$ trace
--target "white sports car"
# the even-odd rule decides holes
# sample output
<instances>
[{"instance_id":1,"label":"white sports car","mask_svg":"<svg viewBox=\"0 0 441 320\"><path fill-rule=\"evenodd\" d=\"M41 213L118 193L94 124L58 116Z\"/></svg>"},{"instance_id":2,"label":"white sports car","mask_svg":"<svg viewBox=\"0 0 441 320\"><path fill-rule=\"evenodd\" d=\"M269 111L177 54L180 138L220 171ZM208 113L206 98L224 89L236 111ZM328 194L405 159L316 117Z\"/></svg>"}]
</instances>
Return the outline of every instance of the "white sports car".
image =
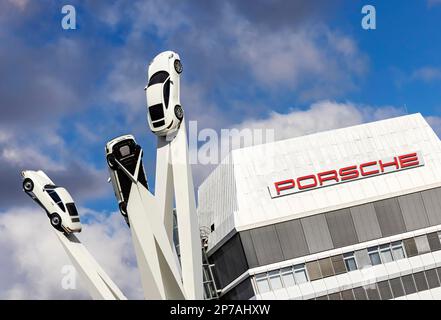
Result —
<instances>
[{"instance_id":1,"label":"white sports car","mask_svg":"<svg viewBox=\"0 0 441 320\"><path fill-rule=\"evenodd\" d=\"M148 190L148 186L142 162L142 157L143 153L141 147L137 144L133 135L124 135L113 139L107 143L105 149L107 162L109 168L110 178L118 204L120 211L128 225L129 225L127 210L127 204L129 197L132 184L132 179L136 180ZM138 172L137 177L133 176Z\"/></svg>"},{"instance_id":2,"label":"white sports car","mask_svg":"<svg viewBox=\"0 0 441 320\"><path fill-rule=\"evenodd\" d=\"M178 54L172 51L165 51L156 56L149 65L148 72L148 84L145 88L147 101L148 115L148 121L151 131L159 136L164 136L175 131L179 126L184 116L183 110L180 103L180 75L182 71L182 65Z\"/></svg>"},{"instance_id":3,"label":"white sports car","mask_svg":"<svg viewBox=\"0 0 441 320\"><path fill-rule=\"evenodd\" d=\"M51 225L56 229L60 231L69 233L81 231L82 227L77 209L72 198L65 188L56 186L50 178L42 171L25 170L21 172L23 179L23 188L26 194L27 194L45 210L50 220Z\"/></svg>"}]
</instances>

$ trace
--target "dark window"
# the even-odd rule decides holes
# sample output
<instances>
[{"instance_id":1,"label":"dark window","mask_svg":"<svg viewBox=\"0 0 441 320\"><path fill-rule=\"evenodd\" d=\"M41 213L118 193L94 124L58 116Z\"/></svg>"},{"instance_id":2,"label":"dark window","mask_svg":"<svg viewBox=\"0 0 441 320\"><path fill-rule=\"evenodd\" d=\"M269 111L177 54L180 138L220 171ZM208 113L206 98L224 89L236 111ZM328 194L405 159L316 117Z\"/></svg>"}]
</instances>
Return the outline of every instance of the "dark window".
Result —
<instances>
[{"instance_id":1,"label":"dark window","mask_svg":"<svg viewBox=\"0 0 441 320\"><path fill-rule=\"evenodd\" d=\"M388 280L377 283L378 287L381 297L382 300L388 300L393 298L391 290L389 284Z\"/></svg>"},{"instance_id":2,"label":"dark window","mask_svg":"<svg viewBox=\"0 0 441 320\"><path fill-rule=\"evenodd\" d=\"M341 292L342 300L353 300L355 299L352 289L347 289L349 290L345 290Z\"/></svg>"},{"instance_id":3,"label":"dark window","mask_svg":"<svg viewBox=\"0 0 441 320\"><path fill-rule=\"evenodd\" d=\"M369 299L370 300L380 300L380 297L376 284L371 284L366 287L366 292Z\"/></svg>"},{"instance_id":4,"label":"dark window","mask_svg":"<svg viewBox=\"0 0 441 320\"><path fill-rule=\"evenodd\" d=\"M78 218L72 218L72 220L71 218L72 222L80 222L80 219Z\"/></svg>"},{"instance_id":5,"label":"dark window","mask_svg":"<svg viewBox=\"0 0 441 320\"><path fill-rule=\"evenodd\" d=\"M408 257L412 257L418 255L418 252L414 238L404 239L403 241L405 248L407 256Z\"/></svg>"},{"instance_id":6,"label":"dark window","mask_svg":"<svg viewBox=\"0 0 441 320\"><path fill-rule=\"evenodd\" d=\"M164 71L160 71L160 72L155 73L150 79L148 86L154 85L155 84L162 83L167 79L169 75L168 73Z\"/></svg>"},{"instance_id":7,"label":"dark window","mask_svg":"<svg viewBox=\"0 0 441 320\"><path fill-rule=\"evenodd\" d=\"M68 212L70 216L77 216L79 215L78 212L74 203L67 203L66 205Z\"/></svg>"},{"instance_id":8,"label":"dark window","mask_svg":"<svg viewBox=\"0 0 441 320\"><path fill-rule=\"evenodd\" d=\"M316 280L322 278L318 262L316 261L312 261L307 263L306 262L306 267L310 281Z\"/></svg>"},{"instance_id":9,"label":"dark window","mask_svg":"<svg viewBox=\"0 0 441 320\"><path fill-rule=\"evenodd\" d=\"M389 280L390 284L393 294L394 298L397 298L405 295L401 280L401 278L395 278Z\"/></svg>"},{"instance_id":10,"label":"dark window","mask_svg":"<svg viewBox=\"0 0 441 320\"><path fill-rule=\"evenodd\" d=\"M343 260L343 256L341 255L335 255L337 256L332 256L331 259L335 273L336 274L341 274L346 272L346 268Z\"/></svg>"},{"instance_id":11,"label":"dark window","mask_svg":"<svg viewBox=\"0 0 441 320\"><path fill-rule=\"evenodd\" d=\"M168 107L170 91L170 80L166 81L163 87L163 99L166 110Z\"/></svg>"},{"instance_id":12,"label":"dark window","mask_svg":"<svg viewBox=\"0 0 441 320\"><path fill-rule=\"evenodd\" d=\"M412 274L410 274L402 277L402 281L406 295L408 295L416 292L417 291L416 288Z\"/></svg>"},{"instance_id":13,"label":"dark window","mask_svg":"<svg viewBox=\"0 0 441 320\"><path fill-rule=\"evenodd\" d=\"M342 300L339 292L336 293L330 294L329 295L329 300Z\"/></svg>"},{"instance_id":14,"label":"dark window","mask_svg":"<svg viewBox=\"0 0 441 320\"><path fill-rule=\"evenodd\" d=\"M437 274L436 269L432 269L430 270L426 270L425 272L428 284L428 285L430 289L435 288L440 286L439 280Z\"/></svg>"},{"instance_id":15,"label":"dark window","mask_svg":"<svg viewBox=\"0 0 441 320\"><path fill-rule=\"evenodd\" d=\"M323 277L327 277L332 276L334 275L334 271L332 265L331 259L329 258L324 258L326 259L322 259L318 260L320 266L321 272Z\"/></svg>"},{"instance_id":16,"label":"dark window","mask_svg":"<svg viewBox=\"0 0 441 320\"><path fill-rule=\"evenodd\" d=\"M149 112L152 123L154 121L156 121L164 118L164 112L162 104L157 104L149 107Z\"/></svg>"},{"instance_id":17,"label":"dark window","mask_svg":"<svg viewBox=\"0 0 441 320\"><path fill-rule=\"evenodd\" d=\"M414 274L414 277L416 285L418 291L423 291L428 289L428 284L427 284L424 272L423 271Z\"/></svg>"},{"instance_id":18,"label":"dark window","mask_svg":"<svg viewBox=\"0 0 441 320\"><path fill-rule=\"evenodd\" d=\"M366 292L365 291L363 287L358 287L353 289L354 295L356 300L367 300Z\"/></svg>"},{"instance_id":19,"label":"dark window","mask_svg":"<svg viewBox=\"0 0 441 320\"><path fill-rule=\"evenodd\" d=\"M57 193L53 190L47 190L47 192L52 199L55 203L61 202L61 199Z\"/></svg>"},{"instance_id":20,"label":"dark window","mask_svg":"<svg viewBox=\"0 0 441 320\"><path fill-rule=\"evenodd\" d=\"M160 127L164 125L165 125L165 121L163 120L159 120L161 121L158 121L154 123L153 122L153 127L156 128Z\"/></svg>"},{"instance_id":21,"label":"dark window","mask_svg":"<svg viewBox=\"0 0 441 320\"><path fill-rule=\"evenodd\" d=\"M432 232L434 233L427 234L427 236L430 248L432 252L435 251L439 250L441 249L441 245L438 233L436 232Z\"/></svg>"},{"instance_id":22,"label":"dark window","mask_svg":"<svg viewBox=\"0 0 441 320\"><path fill-rule=\"evenodd\" d=\"M329 300L327 295L325 295L323 296L318 297L314 300Z\"/></svg>"}]
</instances>

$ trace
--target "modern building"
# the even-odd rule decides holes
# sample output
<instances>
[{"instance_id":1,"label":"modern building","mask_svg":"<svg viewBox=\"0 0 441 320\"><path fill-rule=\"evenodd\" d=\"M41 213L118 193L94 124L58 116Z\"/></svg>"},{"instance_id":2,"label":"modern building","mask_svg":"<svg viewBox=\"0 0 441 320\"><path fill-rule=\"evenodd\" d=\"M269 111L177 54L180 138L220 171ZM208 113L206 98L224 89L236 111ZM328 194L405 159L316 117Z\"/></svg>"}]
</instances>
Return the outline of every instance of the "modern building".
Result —
<instances>
[{"instance_id":1,"label":"modern building","mask_svg":"<svg viewBox=\"0 0 441 320\"><path fill-rule=\"evenodd\" d=\"M441 299L441 143L436 134L420 114L414 114L235 150L211 173L198 190L200 227L211 228L208 237L208 259L214 266L214 276L222 299Z\"/></svg>"}]
</instances>

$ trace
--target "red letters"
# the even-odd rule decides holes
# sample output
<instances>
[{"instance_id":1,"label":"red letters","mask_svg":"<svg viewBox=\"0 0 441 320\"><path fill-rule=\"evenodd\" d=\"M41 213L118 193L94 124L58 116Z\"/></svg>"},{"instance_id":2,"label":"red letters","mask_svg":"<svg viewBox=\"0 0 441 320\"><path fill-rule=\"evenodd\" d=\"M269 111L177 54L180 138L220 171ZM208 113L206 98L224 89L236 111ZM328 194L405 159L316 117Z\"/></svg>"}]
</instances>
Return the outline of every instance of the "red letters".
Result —
<instances>
[{"instance_id":1,"label":"red letters","mask_svg":"<svg viewBox=\"0 0 441 320\"><path fill-rule=\"evenodd\" d=\"M416 153L410 153L412 154L408 154L397 157L399 158L400 166L401 168L405 168L419 165L419 161L418 156Z\"/></svg>"},{"instance_id":2,"label":"red letters","mask_svg":"<svg viewBox=\"0 0 441 320\"><path fill-rule=\"evenodd\" d=\"M306 176L300 177L297 179L297 183L299 190L301 190L316 187L317 185L317 180L315 175L310 175ZM308 180L311 179L313 180L313 182L305 185L301 185L301 181Z\"/></svg>"},{"instance_id":3,"label":"red letters","mask_svg":"<svg viewBox=\"0 0 441 320\"><path fill-rule=\"evenodd\" d=\"M367 176L380 173L379 172L379 170L364 171L364 168L373 166L377 164L377 161L371 161L373 162L368 162L360 165L360 171L362 176Z\"/></svg>"},{"instance_id":4,"label":"red letters","mask_svg":"<svg viewBox=\"0 0 441 320\"><path fill-rule=\"evenodd\" d=\"M354 165L341 168L338 170L331 170L309 175L303 176L296 179L291 179L275 182L274 187L277 195L274 195L274 189L270 189L271 197L278 197L284 190L286 194L295 193L306 189L310 189L328 186L325 182L330 181L329 185L349 180L353 180L382 173L387 173L407 168L425 164L419 153L411 153L393 157L393 160L380 160L363 163L358 166Z\"/></svg>"},{"instance_id":5,"label":"red letters","mask_svg":"<svg viewBox=\"0 0 441 320\"><path fill-rule=\"evenodd\" d=\"M274 184L277 194L278 195L280 195L280 191L282 191L292 189L295 187L295 183L293 179L289 179L287 180L276 182Z\"/></svg>"},{"instance_id":6,"label":"red letters","mask_svg":"<svg viewBox=\"0 0 441 320\"><path fill-rule=\"evenodd\" d=\"M339 174L340 176L342 181L350 180L351 179L355 179L359 177L359 171L357 170L357 166L350 166L348 167L342 168L339 170Z\"/></svg>"},{"instance_id":7,"label":"red letters","mask_svg":"<svg viewBox=\"0 0 441 320\"><path fill-rule=\"evenodd\" d=\"M381 171L382 172L384 172L384 168L390 166L395 165L395 166L398 171L399 167L399 164L397 158L398 157L394 157L394 161L392 162L387 163L383 163L382 159L381 161L380 159L379 164Z\"/></svg>"},{"instance_id":8,"label":"red letters","mask_svg":"<svg viewBox=\"0 0 441 320\"><path fill-rule=\"evenodd\" d=\"M328 181L334 180L335 181L338 183L339 181L338 177L337 172L336 170L332 170L330 171L322 172L317 174L317 176L321 187L323 184L323 182Z\"/></svg>"}]
</instances>

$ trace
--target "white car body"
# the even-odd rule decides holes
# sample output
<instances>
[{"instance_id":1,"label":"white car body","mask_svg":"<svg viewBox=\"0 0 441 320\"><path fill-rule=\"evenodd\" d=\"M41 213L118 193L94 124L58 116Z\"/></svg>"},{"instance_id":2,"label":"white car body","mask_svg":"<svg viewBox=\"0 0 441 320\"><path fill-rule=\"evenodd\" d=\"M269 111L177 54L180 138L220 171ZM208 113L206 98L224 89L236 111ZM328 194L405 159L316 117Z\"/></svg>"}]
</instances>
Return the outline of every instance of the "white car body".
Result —
<instances>
[{"instance_id":1,"label":"white car body","mask_svg":"<svg viewBox=\"0 0 441 320\"><path fill-rule=\"evenodd\" d=\"M106 144L105 151L109 170L110 178L119 209L128 224L129 224L126 207L130 193L132 182L125 172L117 165L115 159L133 176L138 168L138 176L135 178L148 189L148 185L141 159L142 157L142 148L137 144L133 135L124 135L113 139Z\"/></svg>"},{"instance_id":2,"label":"white car body","mask_svg":"<svg viewBox=\"0 0 441 320\"><path fill-rule=\"evenodd\" d=\"M51 222L51 225L58 230L69 233L81 231L82 227L80 220L74 201L68 191L62 187L56 186L52 180L42 171L25 170L21 172L23 179L23 188L26 194L27 194L45 210Z\"/></svg>"},{"instance_id":3,"label":"white car body","mask_svg":"<svg viewBox=\"0 0 441 320\"><path fill-rule=\"evenodd\" d=\"M148 68L148 83L145 88L147 101L148 117L148 122L152 132L159 136L164 136L177 130L179 127L184 115L180 100L180 74L182 71L182 65L178 54L172 51L166 51L159 54L153 59Z\"/></svg>"}]
</instances>

